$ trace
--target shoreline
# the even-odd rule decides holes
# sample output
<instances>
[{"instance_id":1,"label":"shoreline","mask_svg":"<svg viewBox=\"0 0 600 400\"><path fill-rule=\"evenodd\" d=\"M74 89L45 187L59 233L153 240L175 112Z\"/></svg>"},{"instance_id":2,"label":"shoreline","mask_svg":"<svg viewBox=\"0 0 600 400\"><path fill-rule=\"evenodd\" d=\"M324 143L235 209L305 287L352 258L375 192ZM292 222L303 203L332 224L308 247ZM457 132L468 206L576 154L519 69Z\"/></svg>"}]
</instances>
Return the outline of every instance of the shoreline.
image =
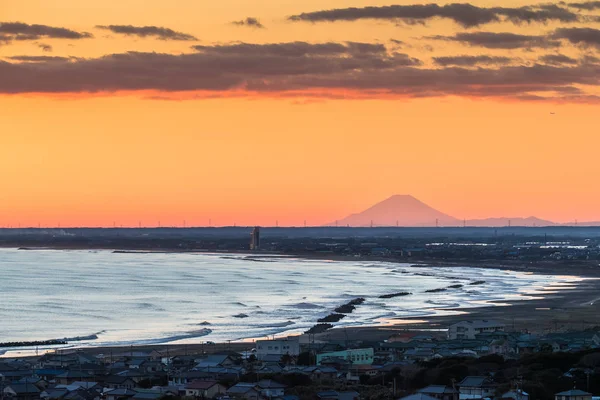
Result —
<instances>
[{"instance_id":1,"label":"shoreline","mask_svg":"<svg viewBox=\"0 0 600 400\"><path fill-rule=\"evenodd\" d=\"M467 319L493 319L505 323L508 330L526 331L540 333L551 330L580 329L593 326L600 326L600 267L597 275L593 269L584 274L578 274L565 263L533 268L529 264L514 265L500 265L496 263L478 263L474 265L452 262L421 263L415 260L415 266L432 267L472 267L508 270L543 275L578 275L581 280L572 284L577 288L565 288L540 294L544 297L536 299L501 301L501 305L492 305L488 304L471 308L447 308L439 309L453 314L450 315L416 316L390 319L379 324L354 326L338 326L313 336L317 340L384 341L395 333L411 331L428 333L435 336L441 336L450 324ZM118 351L167 350L173 353L195 351L222 351L233 346L237 349L248 350L252 348L254 341L262 338L248 338L210 345L203 344L203 342L184 344L169 343L159 344L140 344L117 346L80 346L75 342L62 349L46 349L47 352L58 351L75 351L79 349L96 354ZM224 255L233 254L237 256L291 258L337 261L372 262L387 262L409 264L402 260L393 260L374 257L347 257L315 254L311 256L263 252L165 251L153 252L143 251L149 253L188 253ZM31 354L36 348L0 348L0 358L9 357L19 357L19 353ZM40 250L76 250L80 251L91 250L115 251L115 249L63 248L36 248ZM308 336L293 334L281 333L277 336Z\"/></svg>"},{"instance_id":2,"label":"shoreline","mask_svg":"<svg viewBox=\"0 0 600 400\"><path fill-rule=\"evenodd\" d=\"M151 250L133 247L124 249L111 247L73 246L8 246L0 245L0 249L9 249L21 251L106 251L117 254L187 254L228 255L245 256L249 259L256 258L279 258L286 259L293 258L309 260L359 262L383 262L403 264L410 264L416 267L469 267L504 270L533 273L540 275L575 275L587 278L600 278L600 263L588 261L552 260L525 262L518 260L444 260L414 257L402 258L367 256L356 256L319 252L304 252L286 253L273 251L229 250L210 250L196 249L192 250L170 249Z\"/></svg>"}]
</instances>

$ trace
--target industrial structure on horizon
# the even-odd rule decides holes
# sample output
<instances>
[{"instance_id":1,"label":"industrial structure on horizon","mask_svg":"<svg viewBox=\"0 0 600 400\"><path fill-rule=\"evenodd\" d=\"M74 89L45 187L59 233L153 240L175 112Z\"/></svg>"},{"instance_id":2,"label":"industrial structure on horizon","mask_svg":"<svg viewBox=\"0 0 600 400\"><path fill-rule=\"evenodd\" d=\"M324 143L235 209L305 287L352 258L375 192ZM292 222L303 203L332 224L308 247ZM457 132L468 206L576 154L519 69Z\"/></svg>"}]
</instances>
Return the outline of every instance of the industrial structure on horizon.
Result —
<instances>
[{"instance_id":1,"label":"industrial structure on horizon","mask_svg":"<svg viewBox=\"0 0 600 400\"><path fill-rule=\"evenodd\" d=\"M250 250L251 250L255 251L260 249L260 229L257 225L252 231L250 237L251 235L250 244Z\"/></svg>"}]
</instances>

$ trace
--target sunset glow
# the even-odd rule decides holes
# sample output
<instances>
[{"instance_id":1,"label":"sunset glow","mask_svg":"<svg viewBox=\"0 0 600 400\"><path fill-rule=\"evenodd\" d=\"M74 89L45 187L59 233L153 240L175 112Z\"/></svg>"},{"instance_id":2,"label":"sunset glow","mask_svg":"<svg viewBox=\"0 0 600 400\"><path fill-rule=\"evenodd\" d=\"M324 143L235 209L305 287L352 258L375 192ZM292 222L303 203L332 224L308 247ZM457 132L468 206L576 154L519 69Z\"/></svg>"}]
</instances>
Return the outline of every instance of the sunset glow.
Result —
<instances>
[{"instance_id":1,"label":"sunset glow","mask_svg":"<svg viewBox=\"0 0 600 400\"><path fill-rule=\"evenodd\" d=\"M421 9L422 1L324 0L319 1L223 0L218 2L139 0L93 2L77 0L20 0L0 3L0 168L3 172L0 196L0 226L162 226L235 225L321 225L362 210L393 194L409 194L457 218L534 216L558 222L600 221L600 187L594 183L600 172L598 157L600 114L600 8L581 3L541 5L523 0L474 0L469 3L480 11L463 14L462 8Z\"/></svg>"}]
</instances>

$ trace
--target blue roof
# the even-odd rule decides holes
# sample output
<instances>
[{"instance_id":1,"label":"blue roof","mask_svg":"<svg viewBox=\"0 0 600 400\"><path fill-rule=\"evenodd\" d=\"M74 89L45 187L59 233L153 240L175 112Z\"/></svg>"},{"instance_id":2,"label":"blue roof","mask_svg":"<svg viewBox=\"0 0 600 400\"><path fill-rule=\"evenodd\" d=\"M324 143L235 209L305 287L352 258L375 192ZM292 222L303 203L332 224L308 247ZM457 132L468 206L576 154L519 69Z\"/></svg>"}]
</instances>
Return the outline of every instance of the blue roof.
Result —
<instances>
[{"instance_id":1,"label":"blue roof","mask_svg":"<svg viewBox=\"0 0 600 400\"><path fill-rule=\"evenodd\" d=\"M581 390L576 389L572 389L572 390L561 392L556 394L556 396L592 396L592 394Z\"/></svg>"}]
</instances>

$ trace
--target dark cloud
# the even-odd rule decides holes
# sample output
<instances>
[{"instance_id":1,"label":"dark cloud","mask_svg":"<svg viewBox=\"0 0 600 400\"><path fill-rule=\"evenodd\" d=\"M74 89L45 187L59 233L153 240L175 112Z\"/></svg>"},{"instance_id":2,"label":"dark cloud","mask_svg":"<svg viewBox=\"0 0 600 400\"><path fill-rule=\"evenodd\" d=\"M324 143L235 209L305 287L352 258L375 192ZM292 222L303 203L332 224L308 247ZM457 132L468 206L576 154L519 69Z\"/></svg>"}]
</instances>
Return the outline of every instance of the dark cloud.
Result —
<instances>
[{"instance_id":1,"label":"dark cloud","mask_svg":"<svg viewBox=\"0 0 600 400\"><path fill-rule=\"evenodd\" d=\"M580 45L589 46L600 48L600 30L591 28L558 28L551 37L558 39L564 39L574 44Z\"/></svg>"},{"instance_id":2,"label":"dark cloud","mask_svg":"<svg viewBox=\"0 0 600 400\"><path fill-rule=\"evenodd\" d=\"M144 38L149 37L154 37L162 40L185 41L196 41L197 38L189 34L178 32L168 28L153 26L146 26L118 25L107 25L109 26L100 25L95 28L111 31L112 33L132 36L136 36Z\"/></svg>"},{"instance_id":3,"label":"dark cloud","mask_svg":"<svg viewBox=\"0 0 600 400\"><path fill-rule=\"evenodd\" d=\"M451 36L431 36L425 38L439 40L454 41L464 43L473 46L477 46L492 49L524 49L560 47L560 41L546 37L548 36L525 35L506 32L499 33L489 32L461 32Z\"/></svg>"},{"instance_id":4,"label":"dark cloud","mask_svg":"<svg viewBox=\"0 0 600 400\"><path fill-rule=\"evenodd\" d=\"M549 54L540 57L539 60L545 64L554 65L575 65L579 63L577 59L572 58L562 54Z\"/></svg>"},{"instance_id":5,"label":"dark cloud","mask_svg":"<svg viewBox=\"0 0 600 400\"><path fill-rule=\"evenodd\" d=\"M579 16L565 8L555 5L544 5L513 8L496 7L490 8L484 8L465 3L457 3L442 5L432 4L396 5L376 7L349 8L333 9L304 13L287 17L291 21L324 22L347 21L353 21L365 19L388 20L410 24L421 24L433 18L445 18L450 19L464 27L469 28L505 20L516 24L538 22L545 23L550 21L575 22L579 20Z\"/></svg>"},{"instance_id":6,"label":"dark cloud","mask_svg":"<svg viewBox=\"0 0 600 400\"><path fill-rule=\"evenodd\" d=\"M42 51L47 52L51 52L53 51L53 47L51 45L43 43L37 43L37 45Z\"/></svg>"},{"instance_id":7,"label":"dark cloud","mask_svg":"<svg viewBox=\"0 0 600 400\"><path fill-rule=\"evenodd\" d=\"M589 2L569 3L565 5L581 10L594 11L592 10L600 9L600 1L587 1ZM564 2L560 4L565 4Z\"/></svg>"},{"instance_id":8,"label":"dark cloud","mask_svg":"<svg viewBox=\"0 0 600 400\"><path fill-rule=\"evenodd\" d=\"M590 55L584 55L581 60L582 64L600 64L600 58Z\"/></svg>"},{"instance_id":9,"label":"dark cloud","mask_svg":"<svg viewBox=\"0 0 600 400\"><path fill-rule=\"evenodd\" d=\"M158 96L169 96L169 92L195 91L190 96L210 96L249 95L254 93L290 97L318 97L339 96L380 98L386 96L429 97L453 95L475 97L516 98L520 96L539 96L541 92L546 96L562 98L576 94L581 99L587 95L578 89L579 85L600 86L600 65L555 66L542 64L469 68L458 67L426 68L417 60L405 54L393 53L380 44L358 43L329 43L313 44L301 42L256 45L244 43L213 46L194 46L198 52L178 55L134 52L109 55L92 59L72 59L67 62L23 60L19 62L0 62L0 93L82 93L153 90L160 92Z\"/></svg>"},{"instance_id":10,"label":"dark cloud","mask_svg":"<svg viewBox=\"0 0 600 400\"><path fill-rule=\"evenodd\" d=\"M238 26L244 26L261 29L264 29L265 27L257 18L251 17L238 21L235 21L231 23Z\"/></svg>"},{"instance_id":11,"label":"dark cloud","mask_svg":"<svg viewBox=\"0 0 600 400\"><path fill-rule=\"evenodd\" d=\"M71 58L66 57L52 56L13 56L8 58L12 60L24 62L66 62L70 60Z\"/></svg>"},{"instance_id":12,"label":"dark cloud","mask_svg":"<svg viewBox=\"0 0 600 400\"><path fill-rule=\"evenodd\" d=\"M458 56L438 57L433 58L435 64L442 66L457 66L470 67L478 65L504 65L512 63L514 60L513 58L500 56L491 56L485 55L475 56L462 55Z\"/></svg>"},{"instance_id":13,"label":"dark cloud","mask_svg":"<svg viewBox=\"0 0 600 400\"><path fill-rule=\"evenodd\" d=\"M382 44L378 44L354 42L339 43L335 42L331 42L314 44L306 42L297 41L284 43L261 44L238 43L223 45L215 45L209 46L201 45L193 46L194 49L200 52L210 54L233 55L251 55L274 56L288 57L321 56L337 56L375 53L382 54L386 54L386 47Z\"/></svg>"},{"instance_id":14,"label":"dark cloud","mask_svg":"<svg viewBox=\"0 0 600 400\"><path fill-rule=\"evenodd\" d=\"M46 39L81 39L94 37L90 33L82 32L77 32L66 28L35 24L31 25L20 22L0 22L0 42L7 43L14 41L20 41Z\"/></svg>"}]
</instances>

